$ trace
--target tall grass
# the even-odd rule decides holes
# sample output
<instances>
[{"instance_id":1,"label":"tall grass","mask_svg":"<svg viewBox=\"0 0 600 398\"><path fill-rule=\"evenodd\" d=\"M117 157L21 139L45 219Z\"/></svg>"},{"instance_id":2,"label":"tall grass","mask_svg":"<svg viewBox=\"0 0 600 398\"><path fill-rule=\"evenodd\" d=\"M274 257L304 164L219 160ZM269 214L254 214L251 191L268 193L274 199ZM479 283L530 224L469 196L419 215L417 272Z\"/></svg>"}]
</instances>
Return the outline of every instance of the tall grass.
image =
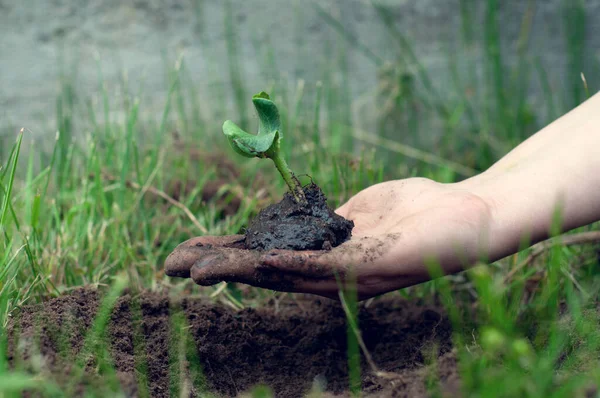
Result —
<instances>
[{"instance_id":1,"label":"tall grass","mask_svg":"<svg viewBox=\"0 0 600 398\"><path fill-rule=\"evenodd\" d=\"M224 23L226 35L227 51L228 56L229 76L231 81L231 85L233 89L233 94L236 105L236 109L240 119L240 127L248 129L247 99L244 80L242 75L240 56L240 50L238 42L236 26L234 19L232 4L231 0L223 1L224 9Z\"/></svg>"}]
</instances>

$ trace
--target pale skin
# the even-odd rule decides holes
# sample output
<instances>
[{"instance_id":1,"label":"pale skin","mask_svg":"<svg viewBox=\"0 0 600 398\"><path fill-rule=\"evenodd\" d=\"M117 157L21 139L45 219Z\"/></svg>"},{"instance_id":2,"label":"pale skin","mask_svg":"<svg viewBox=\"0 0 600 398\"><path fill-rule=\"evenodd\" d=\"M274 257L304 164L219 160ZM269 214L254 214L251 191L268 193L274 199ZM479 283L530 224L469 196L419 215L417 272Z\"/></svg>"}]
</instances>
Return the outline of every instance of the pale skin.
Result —
<instances>
[{"instance_id":1,"label":"pale skin","mask_svg":"<svg viewBox=\"0 0 600 398\"><path fill-rule=\"evenodd\" d=\"M528 243L533 244L548 238L557 208L561 211L561 231L565 232L600 220L600 92L576 108L527 139L483 173L455 184L444 184L422 178L415 178L385 182L363 189L335 211L339 214L355 222L351 239L330 251L281 251L260 252L241 249L241 235L196 237L180 244L165 262L166 275L192 278L199 285L212 285L222 281L242 283L275 290L309 293L332 298L339 297L339 282L351 274L355 277L359 299L365 299L430 280L428 265L432 259L448 274L460 273L480 260L491 263L522 250L523 239L529 236Z\"/></svg>"}]
</instances>

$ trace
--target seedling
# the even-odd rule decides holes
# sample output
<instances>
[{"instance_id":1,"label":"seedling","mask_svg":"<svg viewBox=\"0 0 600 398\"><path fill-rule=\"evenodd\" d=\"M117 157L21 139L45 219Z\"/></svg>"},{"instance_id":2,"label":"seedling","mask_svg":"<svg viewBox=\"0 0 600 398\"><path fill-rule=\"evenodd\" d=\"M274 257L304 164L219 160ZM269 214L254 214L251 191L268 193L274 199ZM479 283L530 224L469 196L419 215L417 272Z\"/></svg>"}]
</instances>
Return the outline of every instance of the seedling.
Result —
<instances>
[{"instance_id":1,"label":"seedling","mask_svg":"<svg viewBox=\"0 0 600 398\"><path fill-rule=\"evenodd\" d=\"M305 194L299 181L291 170L282 156L280 149L280 142L282 137L280 116L277 107L270 99L269 95L263 91L253 96L252 101L259 117L259 126L257 135L247 133L230 120L225 121L223 125L223 132L227 137L231 146L237 153L245 157L269 158L273 161L277 169L286 183L291 193L297 202L306 203Z\"/></svg>"},{"instance_id":2,"label":"seedling","mask_svg":"<svg viewBox=\"0 0 600 398\"><path fill-rule=\"evenodd\" d=\"M313 182L305 187L302 186L283 158L280 147L282 137L280 116L277 108L265 91L251 97L259 118L258 134L249 134L229 120L224 123L223 130L235 152L245 157L269 158L273 161L277 169L288 186L290 192L285 194L282 200L259 211L258 215L250 221L245 233L245 248L251 250L269 250L276 249L299 250L328 250L341 244L350 238L354 223L335 213L327 204L326 197L318 186Z\"/></svg>"}]
</instances>

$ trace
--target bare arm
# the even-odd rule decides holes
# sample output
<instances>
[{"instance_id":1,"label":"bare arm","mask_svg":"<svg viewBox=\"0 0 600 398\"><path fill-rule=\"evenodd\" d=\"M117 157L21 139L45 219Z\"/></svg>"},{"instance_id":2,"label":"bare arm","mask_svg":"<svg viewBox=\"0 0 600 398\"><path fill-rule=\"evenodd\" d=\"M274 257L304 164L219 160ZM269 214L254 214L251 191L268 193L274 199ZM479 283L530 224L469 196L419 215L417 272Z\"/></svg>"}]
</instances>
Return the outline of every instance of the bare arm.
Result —
<instances>
[{"instance_id":1,"label":"bare arm","mask_svg":"<svg viewBox=\"0 0 600 398\"><path fill-rule=\"evenodd\" d=\"M562 202L562 230L565 231L600 220L600 93L591 99L523 142L484 173L456 184L442 184L422 178L390 181L369 187L357 194L336 211L355 222L352 239L330 251L273 251L266 253L242 249L242 236L216 237L197 237L182 243L167 259L165 268L167 275L192 278L198 285L211 285L221 281L240 282L276 290L312 293L329 297L338 297L337 276L343 277L350 272L355 275L359 297L363 299L430 280L426 260L435 258L447 274L460 272L484 256L489 261L495 261L519 251L523 235L529 236L530 244L548 238L556 206Z\"/></svg>"},{"instance_id":2,"label":"bare arm","mask_svg":"<svg viewBox=\"0 0 600 398\"><path fill-rule=\"evenodd\" d=\"M600 220L600 93L596 95L583 104L546 127L518 146L484 173L458 184L483 198L491 206L492 214L490 236L494 237L490 254L492 258L499 258L517 251L522 235L529 234L533 243L548 238L553 217L558 205L562 213L562 230L565 231Z\"/></svg>"}]
</instances>

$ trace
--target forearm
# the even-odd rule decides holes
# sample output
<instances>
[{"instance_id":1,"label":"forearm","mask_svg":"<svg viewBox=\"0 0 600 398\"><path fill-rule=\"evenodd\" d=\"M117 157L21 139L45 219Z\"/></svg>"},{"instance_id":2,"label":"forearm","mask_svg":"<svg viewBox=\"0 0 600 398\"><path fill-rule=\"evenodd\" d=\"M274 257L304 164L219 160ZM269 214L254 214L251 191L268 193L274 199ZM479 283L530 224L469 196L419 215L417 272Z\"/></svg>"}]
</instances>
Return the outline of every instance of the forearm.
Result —
<instances>
[{"instance_id":1,"label":"forearm","mask_svg":"<svg viewBox=\"0 0 600 398\"><path fill-rule=\"evenodd\" d=\"M517 147L485 172L461 184L484 199L490 204L492 222L490 226L490 249L492 257L500 258L517 250L522 238L529 237L531 243L548 238L556 209L561 211L561 230L565 231L600 220L600 93L596 95L583 104L540 131Z\"/></svg>"},{"instance_id":2,"label":"forearm","mask_svg":"<svg viewBox=\"0 0 600 398\"><path fill-rule=\"evenodd\" d=\"M523 142L507 154L486 171L483 175L487 178L492 175L498 175L515 167L520 166L539 158L551 158L556 155L563 156L568 160L578 157L579 153L564 151L560 148L565 144L589 144L595 137L595 143L598 144L598 134L600 130L600 91L578 107L556 120Z\"/></svg>"}]
</instances>

